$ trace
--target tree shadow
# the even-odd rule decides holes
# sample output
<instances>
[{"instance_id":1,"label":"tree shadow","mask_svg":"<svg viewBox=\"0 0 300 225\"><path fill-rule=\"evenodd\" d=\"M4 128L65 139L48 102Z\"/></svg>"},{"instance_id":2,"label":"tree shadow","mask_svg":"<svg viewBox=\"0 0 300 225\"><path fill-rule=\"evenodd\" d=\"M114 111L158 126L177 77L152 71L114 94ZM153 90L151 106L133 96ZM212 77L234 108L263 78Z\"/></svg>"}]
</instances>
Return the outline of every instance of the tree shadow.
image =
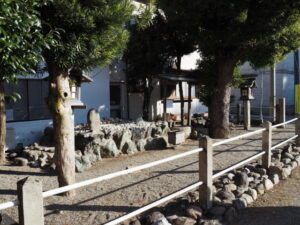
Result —
<instances>
[{"instance_id":1,"label":"tree shadow","mask_svg":"<svg viewBox=\"0 0 300 225\"><path fill-rule=\"evenodd\" d=\"M288 206L284 207L252 207L246 208L240 211L236 220L229 224L230 225L269 225L267 224L274 225L299 225L300 223L300 207Z\"/></svg>"}]
</instances>

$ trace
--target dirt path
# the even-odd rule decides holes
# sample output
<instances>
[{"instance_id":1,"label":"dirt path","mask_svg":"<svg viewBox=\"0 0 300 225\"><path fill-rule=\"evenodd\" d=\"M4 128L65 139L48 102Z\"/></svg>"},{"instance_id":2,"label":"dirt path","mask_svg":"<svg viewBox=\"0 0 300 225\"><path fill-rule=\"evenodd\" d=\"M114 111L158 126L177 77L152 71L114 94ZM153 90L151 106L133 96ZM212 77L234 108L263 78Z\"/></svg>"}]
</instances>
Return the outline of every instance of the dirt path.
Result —
<instances>
[{"instance_id":1,"label":"dirt path","mask_svg":"<svg viewBox=\"0 0 300 225\"><path fill-rule=\"evenodd\" d=\"M178 160L172 161L138 173L117 178L96 184L77 190L77 196L73 199L56 196L45 199L45 219L47 225L62 225L101 224L105 222L134 210L146 204L196 182L198 178L198 163L197 154ZM107 174L124 169L128 166L135 166L163 158L197 148L198 142L189 140L184 144L173 149L160 151L149 151L130 156L113 159L107 159L99 163L91 169L77 175L76 180L79 181ZM42 170L25 167L18 167L0 166L0 202L15 199L17 180L21 179L27 176L35 176L43 182L44 191L58 187L56 177L40 171ZM261 141L256 139L261 139L261 134L247 139L239 140L227 145L222 145L214 150L214 169L219 170L254 154L261 149ZM286 138L293 136L294 132L292 124L288 129L275 131L273 138L275 144ZM17 217L17 207L4 210L7 214L16 219ZM245 132L241 129L237 129L233 135L235 136ZM56 213L59 209L63 213Z\"/></svg>"},{"instance_id":2,"label":"dirt path","mask_svg":"<svg viewBox=\"0 0 300 225\"><path fill-rule=\"evenodd\" d=\"M230 225L267 225L265 224L274 225L300 225L300 169L298 166L293 172L290 179L284 181L279 184L273 189L262 196L251 206L241 211L237 220Z\"/></svg>"}]
</instances>

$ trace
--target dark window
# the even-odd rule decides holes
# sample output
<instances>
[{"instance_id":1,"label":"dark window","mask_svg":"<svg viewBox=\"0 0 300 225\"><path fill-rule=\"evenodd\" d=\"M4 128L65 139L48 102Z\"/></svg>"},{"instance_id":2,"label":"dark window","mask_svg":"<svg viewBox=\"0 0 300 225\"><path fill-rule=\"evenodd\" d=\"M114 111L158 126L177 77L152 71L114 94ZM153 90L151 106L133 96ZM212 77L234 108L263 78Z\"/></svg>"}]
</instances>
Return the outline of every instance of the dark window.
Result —
<instances>
[{"instance_id":1,"label":"dark window","mask_svg":"<svg viewBox=\"0 0 300 225\"><path fill-rule=\"evenodd\" d=\"M20 94L21 98L15 102L10 101L6 106L7 121L24 121L33 120L50 119L51 117L45 99L48 95L48 81L42 80L38 80L34 79L30 80L20 79L17 84L10 84L5 86L5 90L6 94L9 94L15 92Z\"/></svg>"}]
</instances>

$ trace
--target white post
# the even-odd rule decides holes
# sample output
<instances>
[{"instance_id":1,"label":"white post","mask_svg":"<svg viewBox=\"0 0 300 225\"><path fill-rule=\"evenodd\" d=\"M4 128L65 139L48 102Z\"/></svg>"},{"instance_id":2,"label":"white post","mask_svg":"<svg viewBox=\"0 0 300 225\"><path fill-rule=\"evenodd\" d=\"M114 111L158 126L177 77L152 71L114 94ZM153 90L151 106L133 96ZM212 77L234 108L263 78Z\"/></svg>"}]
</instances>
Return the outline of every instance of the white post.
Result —
<instances>
[{"instance_id":1,"label":"white post","mask_svg":"<svg viewBox=\"0 0 300 225\"><path fill-rule=\"evenodd\" d=\"M213 168L213 158L212 154L213 154L212 140L208 137L204 137L199 140L199 147L204 149L203 151L199 153L199 180L203 182L203 185L200 186L199 191L199 197L200 205L206 209L208 209L212 207L212 203L213 197L212 188L213 182L212 184Z\"/></svg>"},{"instance_id":2,"label":"white post","mask_svg":"<svg viewBox=\"0 0 300 225\"><path fill-rule=\"evenodd\" d=\"M19 201L20 203L18 208L19 210L19 224L22 225L44 225L44 215L43 206L42 187L42 183L34 178L30 177L21 180L17 182L18 196Z\"/></svg>"},{"instance_id":3,"label":"white post","mask_svg":"<svg viewBox=\"0 0 300 225\"><path fill-rule=\"evenodd\" d=\"M272 126L271 122L268 121L263 124L263 125L266 129L262 134L262 150L266 152L265 153L262 158L262 166L265 168L269 168L271 164L271 157L272 153L271 149L272 145Z\"/></svg>"},{"instance_id":4,"label":"white post","mask_svg":"<svg viewBox=\"0 0 300 225\"><path fill-rule=\"evenodd\" d=\"M251 113L250 100L245 100L244 103L244 129L246 130L250 130L251 124Z\"/></svg>"}]
</instances>

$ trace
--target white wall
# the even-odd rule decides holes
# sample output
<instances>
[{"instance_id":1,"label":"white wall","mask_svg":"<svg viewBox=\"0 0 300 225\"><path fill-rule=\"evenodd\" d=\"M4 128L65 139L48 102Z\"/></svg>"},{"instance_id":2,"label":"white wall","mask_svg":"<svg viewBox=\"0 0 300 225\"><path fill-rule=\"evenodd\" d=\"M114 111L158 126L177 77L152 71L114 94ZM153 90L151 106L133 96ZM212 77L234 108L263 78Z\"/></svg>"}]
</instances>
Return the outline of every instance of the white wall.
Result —
<instances>
[{"instance_id":1,"label":"white wall","mask_svg":"<svg viewBox=\"0 0 300 225\"><path fill-rule=\"evenodd\" d=\"M75 121L76 124L83 123L87 123L87 114L89 109L93 108L97 109L100 113L101 118L105 118L110 116L110 97L109 86L110 88L109 68L107 67L99 67L87 73L94 81L90 83L83 83L81 87L81 101L86 105L86 109L74 109Z\"/></svg>"},{"instance_id":2,"label":"white wall","mask_svg":"<svg viewBox=\"0 0 300 225\"><path fill-rule=\"evenodd\" d=\"M8 149L14 148L18 143L23 143L24 145L28 145L39 140L43 134L44 129L48 126L52 126L52 120L37 120L37 121L15 122L11 122L7 123L7 139L6 137L7 145Z\"/></svg>"}]
</instances>

